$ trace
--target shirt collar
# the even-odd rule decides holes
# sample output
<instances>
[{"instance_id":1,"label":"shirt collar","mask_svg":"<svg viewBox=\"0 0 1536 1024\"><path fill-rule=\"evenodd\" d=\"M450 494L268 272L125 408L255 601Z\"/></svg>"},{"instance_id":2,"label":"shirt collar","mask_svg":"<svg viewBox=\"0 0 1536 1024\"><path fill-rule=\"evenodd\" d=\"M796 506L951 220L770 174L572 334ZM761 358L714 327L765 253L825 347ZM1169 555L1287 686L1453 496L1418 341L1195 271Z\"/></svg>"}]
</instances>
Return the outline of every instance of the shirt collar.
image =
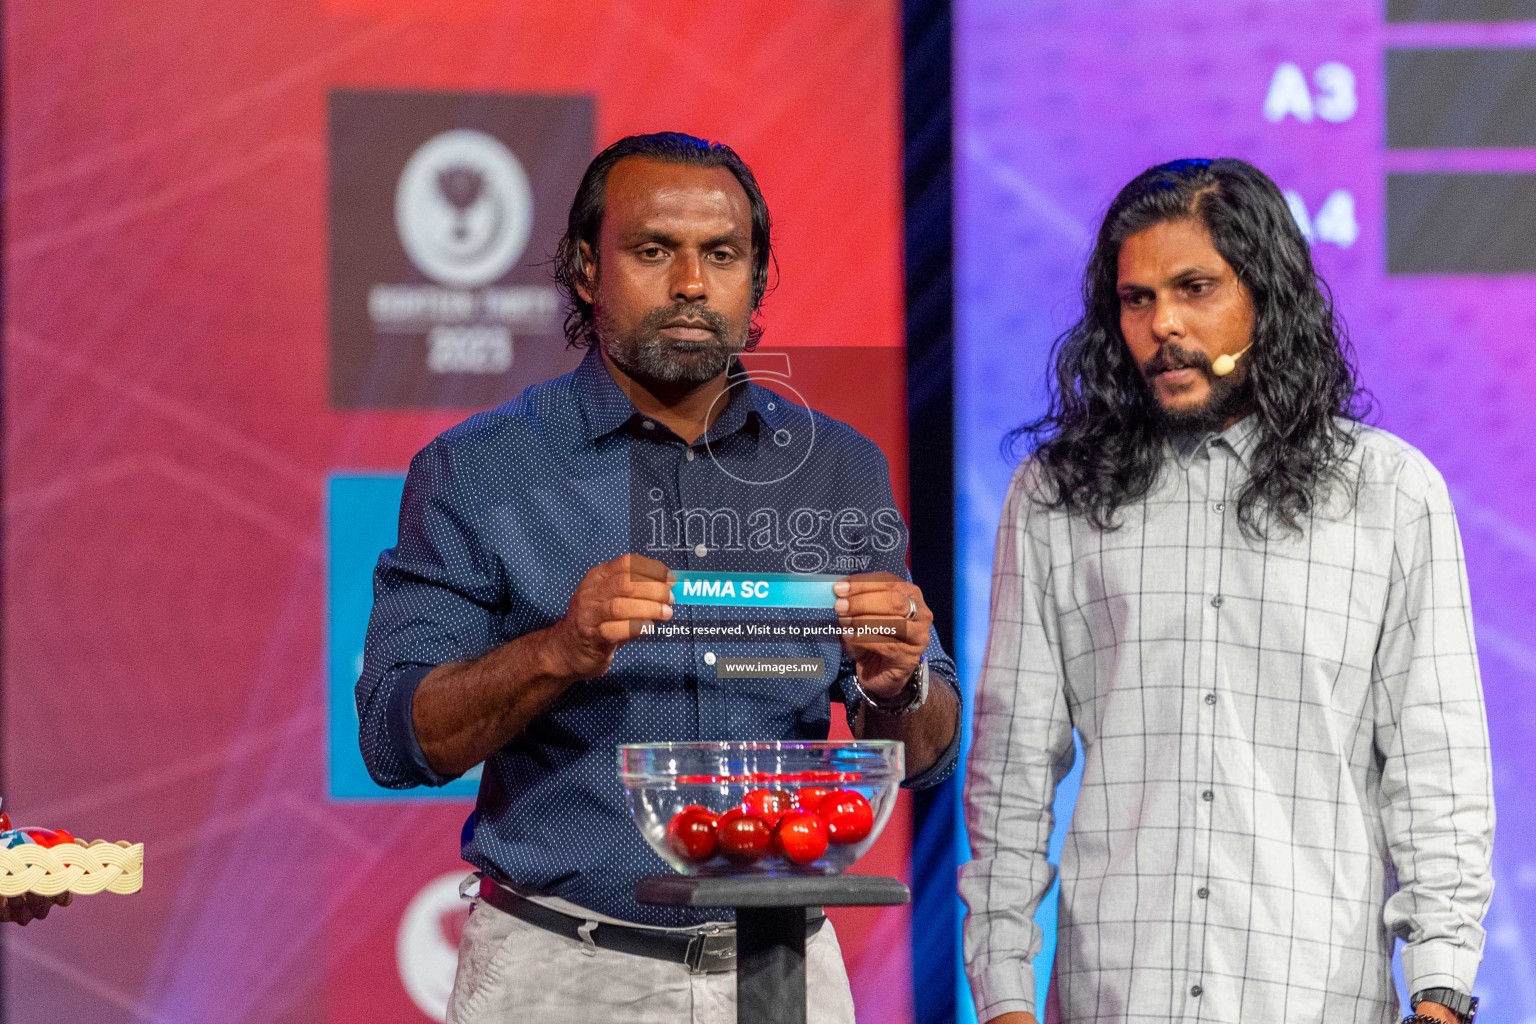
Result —
<instances>
[{"instance_id":1,"label":"shirt collar","mask_svg":"<svg viewBox=\"0 0 1536 1024\"><path fill-rule=\"evenodd\" d=\"M591 345L574 373L576 395L590 440L595 441L617 430L640 414L610 374L596 345ZM749 383L743 388L733 388L727 406L704 436L711 441L750 428L754 429L759 418L771 424L776 422L767 407L772 404L773 395L754 383ZM744 372L739 362L733 362L731 381L736 382Z\"/></svg>"},{"instance_id":2,"label":"shirt collar","mask_svg":"<svg viewBox=\"0 0 1536 1024\"><path fill-rule=\"evenodd\" d=\"M1189 431L1172 433L1169 440L1180 462L1187 467L1191 460L1202 453L1207 454L1209 446L1219 442L1231 451L1245 467L1251 468L1251 457L1260 437L1260 427L1257 414L1249 414L1223 431Z\"/></svg>"},{"instance_id":3,"label":"shirt collar","mask_svg":"<svg viewBox=\"0 0 1536 1024\"><path fill-rule=\"evenodd\" d=\"M1250 413L1218 435L1245 466L1251 468L1251 458L1260 438L1261 430L1257 413Z\"/></svg>"},{"instance_id":4,"label":"shirt collar","mask_svg":"<svg viewBox=\"0 0 1536 1024\"><path fill-rule=\"evenodd\" d=\"M739 360L734 360L728 378L732 389L730 402L707 433L707 439L712 440L743 431L756 432L760 424L765 424L771 429L777 429L786 422L792 403L756 382Z\"/></svg>"},{"instance_id":5,"label":"shirt collar","mask_svg":"<svg viewBox=\"0 0 1536 1024\"><path fill-rule=\"evenodd\" d=\"M573 374L577 400L586 425L588 438L595 441L625 425L636 413L636 409L614 380L604 364L598 346L592 344Z\"/></svg>"}]
</instances>

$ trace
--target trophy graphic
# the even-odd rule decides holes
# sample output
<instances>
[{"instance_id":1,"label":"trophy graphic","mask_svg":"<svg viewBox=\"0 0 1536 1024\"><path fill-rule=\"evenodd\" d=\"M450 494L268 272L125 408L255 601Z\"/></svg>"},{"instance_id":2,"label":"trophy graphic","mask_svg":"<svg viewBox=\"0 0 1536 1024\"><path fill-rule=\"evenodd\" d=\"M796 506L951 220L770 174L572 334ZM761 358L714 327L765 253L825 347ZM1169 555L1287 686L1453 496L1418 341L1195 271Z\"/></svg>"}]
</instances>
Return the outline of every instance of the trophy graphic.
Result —
<instances>
[{"instance_id":1,"label":"trophy graphic","mask_svg":"<svg viewBox=\"0 0 1536 1024\"><path fill-rule=\"evenodd\" d=\"M513 266L527 244L533 224L533 194L527 177L516 157L498 139L473 129L452 129L427 140L411 156L402 170L395 196L396 225L407 256L426 277L449 287L480 287L499 279Z\"/></svg>"},{"instance_id":2,"label":"trophy graphic","mask_svg":"<svg viewBox=\"0 0 1536 1024\"><path fill-rule=\"evenodd\" d=\"M468 210L480 199L485 187L485 175L481 170L466 164L454 164L440 170L437 175L437 186L440 193L454 210L453 238L462 243L469 233L467 221Z\"/></svg>"}]
</instances>

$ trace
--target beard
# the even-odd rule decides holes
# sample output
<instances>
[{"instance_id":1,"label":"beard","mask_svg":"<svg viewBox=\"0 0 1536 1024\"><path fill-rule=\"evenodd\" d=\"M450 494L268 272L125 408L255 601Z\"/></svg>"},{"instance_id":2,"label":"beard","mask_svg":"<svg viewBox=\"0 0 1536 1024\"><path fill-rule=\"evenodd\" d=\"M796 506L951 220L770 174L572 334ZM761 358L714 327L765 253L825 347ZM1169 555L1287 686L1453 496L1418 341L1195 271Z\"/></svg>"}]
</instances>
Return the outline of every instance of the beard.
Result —
<instances>
[{"instance_id":1,"label":"beard","mask_svg":"<svg viewBox=\"0 0 1536 1024\"><path fill-rule=\"evenodd\" d=\"M1173 369L1190 368L1197 370L1206 377L1209 387L1206 400L1198 405L1170 409L1157 399L1155 392L1149 395L1158 422L1164 433L1217 432L1252 406L1253 398L1252 384L1244 363L1225 377L1214 374L1211 361L1203 352L1166 343L1142 370L1150 391L1152 378L1158 373Z\"/></svg>"},{"instance_id":2,"label":"beard","mask_svg":"<svg viewBox=\"0 0 1536 1024\"><path fill-rule=\"evenodd\" d=\"M748 336L745 326L733 333L726 317L713 309L676 305L652 309L630 332L616 332L599 309L595 317L598 337L610 358L630 376L642 382L666 385L701 385L724 373L734 356L744 348ZM690 325L710 329L714 337L698 341L681 341L668 338L660 333L666 325L678 319L693 321Z\"/></svg>"}]
</instances>

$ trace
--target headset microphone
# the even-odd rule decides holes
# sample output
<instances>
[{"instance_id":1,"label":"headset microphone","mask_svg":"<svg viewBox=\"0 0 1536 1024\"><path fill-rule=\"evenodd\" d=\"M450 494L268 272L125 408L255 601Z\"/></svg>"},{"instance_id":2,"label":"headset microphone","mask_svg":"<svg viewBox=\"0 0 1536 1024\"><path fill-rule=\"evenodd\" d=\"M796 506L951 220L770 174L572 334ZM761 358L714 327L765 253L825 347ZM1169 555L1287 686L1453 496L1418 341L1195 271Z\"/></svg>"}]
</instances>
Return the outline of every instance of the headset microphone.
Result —
<instances>
[{"instance_id":1,"label":"headset microphone","mask_svg":"<svg viewBox=\"0 0 1536 1024\"><path fill-rule=\"evenodd\" d=\"M1219 377L1224 377L1235 371L1237 359L1241 357L1252 347L1252 343L1234 355L1224 354L1217 357L1212 364L1212 372Z\"/></svg>"}]
</instances>

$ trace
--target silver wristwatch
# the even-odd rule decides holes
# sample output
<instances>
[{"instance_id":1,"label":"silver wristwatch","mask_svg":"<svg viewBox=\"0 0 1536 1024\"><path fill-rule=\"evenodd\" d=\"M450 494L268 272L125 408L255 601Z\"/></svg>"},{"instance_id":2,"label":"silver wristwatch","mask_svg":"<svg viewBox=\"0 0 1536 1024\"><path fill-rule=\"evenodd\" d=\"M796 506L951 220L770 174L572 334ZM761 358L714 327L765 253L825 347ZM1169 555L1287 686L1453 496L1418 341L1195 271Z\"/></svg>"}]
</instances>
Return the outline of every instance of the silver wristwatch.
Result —
<instances>
[{"instance_id":1,"label":"silver wristwatch","mask_svg":"<svg viewBox=\"0 0 1536 1024\"><path fill-rule=\"evenodd\" d=\"M868 693L859 682L856 673L853 678L853 685L863 701L882 713L892 715L907 715L917 712L926 702L929 691L929 667L926 655L919 659L918 666L901 691L894 700L889 702L877 699Z\"/></svg>"}]
</instances>

